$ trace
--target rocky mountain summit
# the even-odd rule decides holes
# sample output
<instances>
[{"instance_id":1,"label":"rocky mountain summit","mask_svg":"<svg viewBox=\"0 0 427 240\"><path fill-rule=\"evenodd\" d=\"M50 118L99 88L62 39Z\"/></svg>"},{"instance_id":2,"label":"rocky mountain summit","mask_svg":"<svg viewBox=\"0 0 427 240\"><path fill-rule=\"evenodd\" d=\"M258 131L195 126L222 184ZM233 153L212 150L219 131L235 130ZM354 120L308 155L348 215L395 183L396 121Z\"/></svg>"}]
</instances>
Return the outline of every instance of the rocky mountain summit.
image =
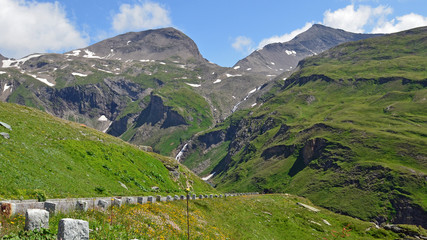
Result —
<instances>
[{"instance_id":1,"label":"rocky mountain summit","mask_svg":"<svg viewBox=\"0 0 427 240\"><path fill-rule=\"evenodd\" d=\"M196 44L187 36L181 32L173 28L163 28L161 29L151 30L140 32L131 32L107 39L92 45L84 49L75 50L65 54L82 57L109 59L119 60L123 61L134 60L148 61L153 60L164 60L168 59L185 62L191 60L198 62L202 62L206 61L200 53Z\"/></svg>"},{"instance_id":2,"label":"rocky mountain summit","mask_svg":"<svg viewBox=\"0 0 427 240\"><path fill-rule=\"evenodd\" d=\"M309 56L317 55L318 54L342 43L360 40L378 36L381 34L359 34L347 32L343 30L328 27L318 24L314 24L311 28L297 36L288 42L268 44L261 49L255 51L245 58L237 62L234 67L238 66L242 69L249 69L254 72L272 75L278 75L284 72L293 72L299 61Z\"/></svg>"}]
</instances>

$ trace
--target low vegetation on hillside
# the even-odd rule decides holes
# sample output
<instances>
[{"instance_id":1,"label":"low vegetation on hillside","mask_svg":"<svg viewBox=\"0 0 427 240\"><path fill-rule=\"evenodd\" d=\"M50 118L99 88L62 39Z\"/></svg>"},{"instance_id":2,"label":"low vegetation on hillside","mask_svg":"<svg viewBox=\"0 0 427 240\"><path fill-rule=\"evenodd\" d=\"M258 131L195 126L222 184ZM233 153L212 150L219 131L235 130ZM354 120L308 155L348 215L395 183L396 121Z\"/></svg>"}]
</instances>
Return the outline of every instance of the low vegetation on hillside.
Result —
<instances>
[{"instance_id":1,"label":"low vegetation on hillside","mask_svg":"<svg viewBox=\"0 0 427 240\"><path fill-rule=\"evenodd\" d=\"M315 57L304 60L300 66L301 70L286 80L279 78L269 94L262 98L263 103L252 109L233 114L223 123L195 140L185 163L193 169L208 165L203 173L216 172L213 182L222 191L237 191L289 192L307 197L315 203L333 210L363 219L381 222L386 221L417 224L424 224L427 216L427 107L427 77L425 68L427 59L426 44L427 27L400 33L341 45ZM380 70L372 71L373 64ZM381 60L375 59L382 56L388 56Z\"/></svg>"},{"instance_id":2,"label":"low vegetation on hillside","mask_svg":"<svg viewBox=\"0 0 427 240\"><path fill-rule=\"evenodd\" d=\"M190 239L393 239L405 237L425 236L427 232L419 227L403 225L397 226L393 229L399 229L399 233L380 228L374 224L349 217L340 215L321 208L319 212L315 212L296 204L301 203L313 206L311 202L301 197L286 194L284 195L264 195L221 198L190 201L189 210ZM1 220L5 230L1 233L4 239L11 239L18 236L34 236L34 240L43 235L47 239L55 239L59 220L66 217L85 220L89 222L90 234L90 239L187 239L186 201L175 201L173 202L123 206L119 208L115 207L104 212L97 211L77 212L66 214L56 214L50 218L50 230L45 230L41 233L23 232L24 220L22 216Z\"/></svg>"},{"instance_id":3,"label":"low vegetation on hillside","mask_svg":"<svg viewBox=\"0 0 427 240\"><path fill-rule=\"evenodd\" d=\"M12 130L0 126L2 132L9 133L10 139L0 137L0 199L7 199L34 198L42 196L50 198L63 197L83 197L125 195L148 195L156 191L165 192L182 192L190 185L197 191L214 191L210 186L202 181L185 167L181 166L172 159L155 154L142 151L137 147L111 136L77 123L59 119L35 109L8 103L0 103L0 121L9 124Z\"/></svg>"}]
</instances>

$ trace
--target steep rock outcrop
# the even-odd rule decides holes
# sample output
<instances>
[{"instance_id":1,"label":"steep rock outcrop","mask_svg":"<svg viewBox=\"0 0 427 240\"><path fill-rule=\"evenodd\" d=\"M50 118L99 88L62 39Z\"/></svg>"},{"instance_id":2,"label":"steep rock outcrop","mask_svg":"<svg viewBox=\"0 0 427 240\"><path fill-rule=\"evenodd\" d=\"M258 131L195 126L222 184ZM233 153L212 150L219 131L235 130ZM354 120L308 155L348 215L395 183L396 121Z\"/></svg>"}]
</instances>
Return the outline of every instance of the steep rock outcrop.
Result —
<instances>
[{"instance_id":1,"label":"steep rock outcrop","mask_svg":"<svg viewBox=\"0 0 427 240\"><path fill-rule=\"evenodd\" d=\"M188 125L184 117L183 117L177 112L170 107L169 106L165 106L161 97L151 94L151 99L149 105L141 113L136 120L136 127L139 127L145 124L148 124L152 126L159 124L162 126L159 128L166 128L174 126L183 125Z\"/></svg>"}]
</instances>

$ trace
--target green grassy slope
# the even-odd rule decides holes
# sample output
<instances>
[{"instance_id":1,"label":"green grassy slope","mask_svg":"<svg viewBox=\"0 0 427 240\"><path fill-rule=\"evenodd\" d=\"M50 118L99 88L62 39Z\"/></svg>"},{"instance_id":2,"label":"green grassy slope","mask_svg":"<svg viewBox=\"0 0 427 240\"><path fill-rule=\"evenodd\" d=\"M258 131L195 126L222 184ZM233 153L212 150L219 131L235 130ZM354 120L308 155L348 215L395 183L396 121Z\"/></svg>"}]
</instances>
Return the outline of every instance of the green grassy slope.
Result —
<instances>
[{"instance_id":1,"label":"green grassy slope","mask_svg":"<svg viewBox=\"0 0 427 240\"><path fill-rule=\"evenodd\" d=\"M190 239L342 239L394 239L406 237L410 239L416 235L423 236L427 234L425 230L416 227L404 225L399 225L403 233L395 233L389 230L378 229L371 223L330 212L325 209L319 208L321 212L313 212L296 204L298 201L313 206L311 202L303 198L290 195L259 195L257 196L246 196L223 199L209 199L190 201L189 207L190 217ZM127 206L104 212L79 212L68 214L57 214L50 219L50 229L47 235L55 239L58 222L61 218L67 217L88 220L90 229L95 230L90 233L90 239L187 239L186 201L175 201L174 202ZM21 216L16 218L3 221L4 231L1 233L9 235L5 239L25 233L17 233L23 228L24 220Z\"/></svg>"},{"instance_id":2,"label":"green grassy slope","mask_svg":"<svg viewBox=\"0 0 427 240\"><path fill-rule=\"evenodd\" d=\"M189 157L189 166L194 166L205 160L202 156L214 153L223 159L214 167L210 167L218 174L213 180L221 190L235 191L289 192L307 197L315 203L333 210L368 220L403 222L421 224L427 215L427 84L425 67L427 59L427 27L406 32L342 45L318 56L306 60L301 65L301 70L284 82L280 80L262 105L255 109L233 115L222 125L210 131L222 130L229 135L235 135L231 139L208 150L208 154L199 154L202 150L193 152ZM392 56L386 61L374 59L383 56ZM385 70L373 71L372 65ZM398 62L399 68L391 67ZM354 47L358 51L348 51ZM412 65L414 60L420 65Z\"/></svg>"},{"instance_id":3,"label":"green grassy slope","mask_svg":"<svg viewBox=\"0 0 427 240\"><path fill-rule=\"evenodd\" d=\"M171 159L151 153L147 153L121 140L79 124L59 119L35 109L7 103L0 103L0 121L7 123L12 126L12 131L0 126L0 131L9 133L10 139L0 138L0 199L11 198L33 198L38 195L43 194L50 198L61 197L84 197L109 195L147 195L151 193L151 187L155 186L159 187L161 192L181 192L187 187L187 183L192 182L193 188L198 191L213 191L210 187L184 167L177 164ZM180 172L180 178L174 178L172 173L168 169ZM121 186L120 182L126 186L128 190Z\"/></svg>"}]
</instances>

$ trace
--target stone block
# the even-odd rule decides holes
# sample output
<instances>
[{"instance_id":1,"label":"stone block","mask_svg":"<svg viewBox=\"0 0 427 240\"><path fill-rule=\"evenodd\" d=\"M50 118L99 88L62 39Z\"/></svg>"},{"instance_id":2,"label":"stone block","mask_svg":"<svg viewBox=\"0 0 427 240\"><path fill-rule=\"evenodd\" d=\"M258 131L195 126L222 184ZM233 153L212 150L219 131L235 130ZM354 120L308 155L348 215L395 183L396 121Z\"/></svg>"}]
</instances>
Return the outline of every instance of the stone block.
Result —
<instances>
[{"instance_id":1,"label":"stone block","mask_svg":"<svg viewBox=\"0 0 427 240\"><path fill-rule=\"evenodd\" d=\"M107 210L109 203L108 205L108 201L100 199L99 201L98 199L97 206L97 207L105 210L106 208Z\"/></svg>"},{"instance_id":2,"label":"stone block","mask_svg":"<svg viewBox=\"0 0 427 240\"><path fill-rule=\"evenodd\" d=\"M157 195L156 198L157 201L160 201L162 197L163 196Z\"/></svg>"},{"instance_id":3,"label":"stone block","mask_svg":"<svg viewBox=\"0 0 427 240\"><path fill-rule=\"evenodd\" d=\"M136 204L137 202L137 200L133 197L125 197L124 199L124 203L129 205L132 204Z\"/></svg>"},{"instance_id":4,"label":"stone block","mask_svg":"<svg viewBox=\"0 0 427 240\"><path fill-rule=\"evenodd\" d=\"M122 205L122 199L116 198L114 198L112 202L112 205L117 207L121 207Z\"/></svg>"},{"instance_id":5,"label":"stone block","mask_svg":"<svg viewBox=\"0 0 427 240\"><path fill-rule=\"evenodd\" d=\"M191 198L189 199L192 200L196 200L196 194L193 194Z\"/></svg>"},{"instance_id":6,"label":"stone block","mask_svg":"<svg viewBox=\"0 0 427 240\"><path fill-rule=\"evenodd\" d=\"M213 198L213 194L211 194L210 193L209 198Z\"/></svg>"},{"instance_id":7,"label":"stone block","mask_svg":"<svg viewBox=\"0 0 427 240\"><path fill-rule=\"evenodd\" d=\"M137 199L137 203L142 204L146 204L148 200L148 197L138 197Z\"/></svg>"},{"instance_id":8,"label":"stone block","mask_svg":"<svg viewBox=\"0 0 427 240\"><path fill-rule=\"evenodd\" d=\"M155 203L156 202L156 198L152 196L148 196L147 199L147 201L151 203Z\"/></svg>"},{"instance_id":9,"label":"stone block","mask_svg":"<svg viewBox=\"0 0 427 240\"><path fill-rule=\"evenodd\" d=\"M173 197L169 195L166 197L166 201L172 201L175 199L171 198Z\"/></svg>"},{"instance_id":10,"label":"stone block","mask_svg":"<svg viewBox=\"0 0 427 240\"><path fill-rule=\"evenodd\" d=\"M89 224L87 221L68 218L63 218L65 219L61 219L58 225L58 233L57 238L60 240L75 240L73 239L88 240L89 238Z\"/></svg>"},{"instance_id":11,"label":"stone block","mask_svg":"<svg viewBox=\"0 0 427 240\"><path fill-rule=\"evenodd\" d=\"M28 231L32 231L36 229L47 228L45 229L49 228L49 212L45 210L41 209L27 209L25 216L25 225L24 229Z\"/></svg>"},{"instance_id":12,"label":"stone block","mask_svg":"<svg viewBox=\"0 0 427 240\"><path fill-rule=\"evenodd\" d=\"M44 209L48 211L51 214L55 214L58 209L57 207L57 203L51 202L44 202Z\"/></svg>"},{"instance_id":13,"label":"stone block","mask_svg":"<svg viewBox=\"0 0 427 240\"><path fill-rule=\"evenodd\" d=\"M178 195L177 195L175 195L173 199L176 201L181 199L180 198Z\"/></svg>"},{"instance_id":14,"label":"stone block","mask_svg":"<svg viewBox=\"0 0 427 240\"><path fill-rule=\"evenodd\" d=\"M180 195L180 200L186 200L186 196L182 195Z\"/></svg>"},{"instance_id":15,"label":"stone block","mask_svg":"<svg viewBox=\"0 0 427 240\"><path fill-rule=\"evenodd\" d=\"M88 202L87 201L79 200L76 203L76 210L81 211L87 211L89 206Z\"/></svg>"}]
</instances>

